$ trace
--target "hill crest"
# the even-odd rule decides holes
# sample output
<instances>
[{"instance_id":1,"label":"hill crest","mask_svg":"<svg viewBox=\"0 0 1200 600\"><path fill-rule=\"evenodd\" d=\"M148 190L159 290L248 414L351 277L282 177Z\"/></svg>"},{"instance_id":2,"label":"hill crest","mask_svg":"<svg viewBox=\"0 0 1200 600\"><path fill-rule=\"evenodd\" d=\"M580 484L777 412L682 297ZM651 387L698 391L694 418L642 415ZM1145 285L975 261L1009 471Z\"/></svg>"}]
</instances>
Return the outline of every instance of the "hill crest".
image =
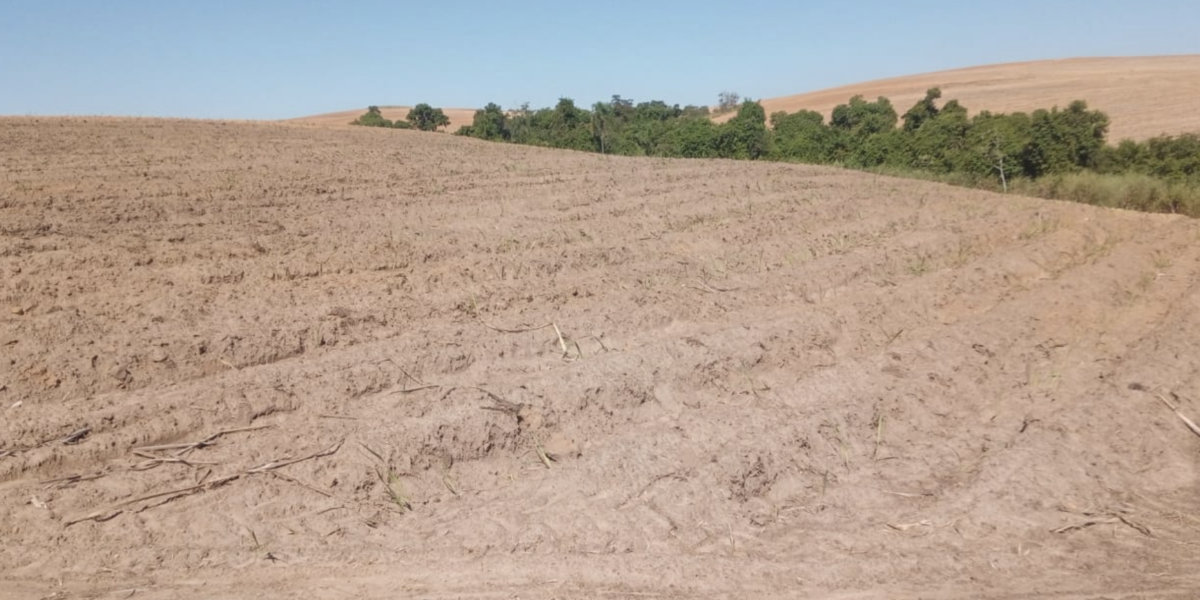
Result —
<instances>
[{"instance_id":1,"label":"hill crest","mask_svg":"<svg viewBox=\"0 0 1200 600\"><path fill-rule=\"evenodd\" d=\"M1200 55L1070 58L987 65L882 79L793 95L759 100L767 113L815 110L828 118L834 107L859 94L869 99L887 96L901 114L921 98L930 87L941 87L944 100L956 99L974 114L983 110L998 112L1032 111L1041 108L1064 107L1074 100L1086 100L1091 108L1106 111L1112 122L1108 138L1111 143L1128 138L1140 140L1162 134L1200 133L1200 112L1195 111L1195 100L1200 94ZM731 114L715 117L718 122L727 120Z\"/></svg>"}]
</instances>

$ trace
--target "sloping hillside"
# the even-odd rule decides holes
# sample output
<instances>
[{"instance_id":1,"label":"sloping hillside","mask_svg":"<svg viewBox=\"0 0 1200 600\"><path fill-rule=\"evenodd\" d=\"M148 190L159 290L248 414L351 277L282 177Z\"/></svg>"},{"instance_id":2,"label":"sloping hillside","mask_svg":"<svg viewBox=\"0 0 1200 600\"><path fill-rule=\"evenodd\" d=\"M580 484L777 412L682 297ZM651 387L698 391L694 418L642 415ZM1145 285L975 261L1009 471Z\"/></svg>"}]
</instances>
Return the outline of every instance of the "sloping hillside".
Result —
<instances>
[{"instance_id":1,"label":"sloping hillside","mask_svg":"<svg viewBox=\"0 0 1200 600\"><path fill-rule=\"evenodd\" d=\"M888 96L901 114L922 97L930 87L941 87L945 100L956 99L973 111L1013 112L1064 106L1077 99L1087 100L1090 106L1107 112L1111 118L1110 142L1127 138L1142 139L1161 134L1200 133L1200 111L1196 100L1200 97L1200 55L1183 56L1114 58L1086 58L1029 62L984 66L881 80L761 101L768 114L779 111L815 110L829 116L835 106L856 95L872 98ZM729 119L728 114L717 119Z\"/></svg>"},{"instance_id":2,"label":"sloping hillside","mask_svg":"<svg viewBox=\"0 0 1200 600\"><path fill-rule=\"evenodd\" d=\"M1173 412L1200 419L1200 221L1029 199L813 166L744 162L626 158L503 145L406 131L187 121L102 119L0 119L0 456L0 598L594 598L1185 599L1200 589L1200 441Z\"/></svg>"}]
</instances>

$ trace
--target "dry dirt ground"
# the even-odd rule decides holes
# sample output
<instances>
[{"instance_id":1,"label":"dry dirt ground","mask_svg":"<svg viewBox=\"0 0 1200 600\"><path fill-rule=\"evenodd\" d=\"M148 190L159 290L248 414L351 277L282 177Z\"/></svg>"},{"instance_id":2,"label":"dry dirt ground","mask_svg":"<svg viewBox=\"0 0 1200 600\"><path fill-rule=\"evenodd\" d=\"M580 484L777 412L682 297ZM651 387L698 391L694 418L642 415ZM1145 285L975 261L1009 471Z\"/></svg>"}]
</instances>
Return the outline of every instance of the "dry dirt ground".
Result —
<instances>
[{"instance_id":1,"label":"dry dirt ground","mask_svg":"<svg viewBox=\"0 0 1200 600\"><path fill-rule=\"evenodd\" d=\"M767 112L809 110L821 112L828 118L833 108L857 94L872 99L886 95L901 114L924 96L927 89L941 86L945 100L957 99L974 113L981 110L1000 112L1028 111L1055 106L1065 107L1074 100L1083 99L1092 107L1105 111L1112 118L1109 140L1143 139L1162 134L1200 133L1200 111L1196 111L1196 99L1200 94L1200 55L1154 57L1086 58L993 65L894 78L761 101ZM730 114L717 119L729 119Z\"/></svg>"},{"instance_id":2,"label":"dry dirt ground","mask_svg":"<svg viewBox=\"0 0 1200 600\"><path fill-rule=\"evenodd\" d=\"M291 123L324 126L346 126L366 112L366 107L357 109L302 117L291 119L285 122ZM446 132L455 132L462 126L472 124L476 109L447 108L442 110L450 121L450 125L446 128ZM383 117L392 120L405 120L410 110L409 106L380 106L380 111Z\"/></svg>"},{"instance_id":3,"label":"dry dirt ground","mask_svg":"<svg viewBox=\"0 0 1200 600\"><path fill-rule=\"evenodd\" d=\"M1200 441L1158 396L1200 419L1200 224L1180 217L1105 210L808 166L619 158L500 145L412 132L154 120L0 118L0 599L35 598L991 598L1126 599L1194 598L1200 588Z\"/></svg>"}]
</instances>

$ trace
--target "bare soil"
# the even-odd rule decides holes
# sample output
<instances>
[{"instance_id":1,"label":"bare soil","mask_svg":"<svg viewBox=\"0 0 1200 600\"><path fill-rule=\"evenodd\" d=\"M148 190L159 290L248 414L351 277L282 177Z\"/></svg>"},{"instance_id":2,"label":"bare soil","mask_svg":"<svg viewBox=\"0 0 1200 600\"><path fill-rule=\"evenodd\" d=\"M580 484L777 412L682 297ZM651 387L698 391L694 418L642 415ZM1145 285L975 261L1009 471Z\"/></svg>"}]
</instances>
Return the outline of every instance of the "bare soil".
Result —
<instances>
[{"instance_id":1,"label":"bare soil","mask_svg":"<svg viewBox=\"0 0 1200 600\"><path fill-rule=\"evenodd\" d=\"M494 144L414 132L159 120L8 118L0 121L0 596L9 598L1048 598L1071 599L1194 598L1200 587L1200 440L1158 396L1195 420L1200 415L1200 223L1180 217L1113 211L809 166L620 158Z\"/></svg>"},{"instance_id":2,"label":"bare soil","mask_svg":"<svg viewBox=\"0 0 1200 600\"><path fill-rule=\"evenodd\" d=\"M872 100L880 96L887 96L901 114L923 97L928 88L941 87L944 100L956 99L974 113L984 110L995 112L1031 111L1056 106L1065 107L1075 100L1086 100L1091 108L1104 110L1111 117L1110 140L1135 139L1140 140L1162 134L1200 133L1200 111L1196 110L1195 100L1200 94L1200 55L1064 59L993 65L893 78L761 101L768 114L780 111L814 110L829 117L834 107L859 94ZM722 122L732 116L727 114L715 119Z\"/></svg>"}]
</instances>

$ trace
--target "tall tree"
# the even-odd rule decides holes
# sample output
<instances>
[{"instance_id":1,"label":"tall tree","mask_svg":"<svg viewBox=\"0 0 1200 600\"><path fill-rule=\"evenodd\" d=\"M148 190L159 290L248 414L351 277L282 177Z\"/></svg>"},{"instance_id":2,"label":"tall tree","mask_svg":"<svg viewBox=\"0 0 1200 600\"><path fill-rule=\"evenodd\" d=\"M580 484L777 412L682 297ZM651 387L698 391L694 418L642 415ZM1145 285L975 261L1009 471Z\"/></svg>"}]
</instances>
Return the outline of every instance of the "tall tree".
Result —
<instances>
[{"instance_id":1,"label":"tall tree","mask_svg":"<svg viewBox=\"0 0 1200 600\"><path fill-rule=\"evenodd\" d=\"M349 124L353 125L375 127L393 127L393 122L383 117L380 108L377 106L373 105L368 107L367 112L360 116Z\"/></svg>"},{"instance_id":2,"label":"tall tree","mask_svg":"<svg viewBox=\"0 0 1200 600\"><path fill-rule=\"evenodd\" d=\"M724 158L747 159L753 160L765 156L769 149L770 133L766 126L765 109L757 102L748 100L742 103L737 115L721 126L718 137L718 154Z\"/></svg>"},{"instance_id":3,"label":"tall tree","mask_svg":"<svg viewBox=\"0 0 1200 600\"><path fill-rule=\"evenodd\" d=\"M1066 172L1095 166L1100 157L1109 125L1109 119L1105 113L1098 111L1090 111L1085 101L1074 101L1063 111L1056 107L1049 111L1039 110L1032 114L1032 139L1024 160L1027 173L1034 177L1046 174Z\"/></svg>"},{"instance_id":4,"label":"tall tree","mask_svg":"<svg viewBox=\"0 0 1200 600\"><path fill-rule=\"evenodd\" d=\"M833 139L831 129L824 124L823 114L813 111L803 110L793 114L778 112L771 115L771 125L773 133L772 157L781 160L792 160L810 163L819 163L828 161Z\"/></svg>"},{"instance_id":5,"label":"tall tree","mask_svg":"<svg viewBox=\"0 0 1200 600\"><path fill-rule=\"evenodd\" d=\"M939 110L935 102L943 96L940 88L935 87L928 90L924 98L916 103L903 117L903 127L904 131L909 132L917 130L925 123L937 117Z\"/></svg>"},{"instance_id":6,"label":"tall tree","mask_svg":"<svg viewBox=\"0 0 1200 600\"><path fill-rule=\"evenodd\" d=\"M464 132L459 132L477 138L492 141L508 141L511 137L507 115L501 107L494 103L488 103L483 110L477 110L474 115L472 125Z\"/></svg>"},{"instance_id":7,"label":"tall tree","mask_svg":"<svg viewBox=\"0 0 1200 600\"><path fill-rule=\"evenodd\" d=\"M449 119L440 108L434 108L424 102L413 107L408 114L406 120L415 128L422 131L435 131L450 124Z\"/></svg>"},{"instance_id":8,"label":"tall tree","mask_svg":"<svg viewBox=\"0 0 1200 600\"><path fill-rule=\"evenodd\" d=\"M722 113L731 111L737 109L741 102L741 98L738 93L730 91L724 91L718 94L718 112Z\"/></svg>"}]
</instances>

